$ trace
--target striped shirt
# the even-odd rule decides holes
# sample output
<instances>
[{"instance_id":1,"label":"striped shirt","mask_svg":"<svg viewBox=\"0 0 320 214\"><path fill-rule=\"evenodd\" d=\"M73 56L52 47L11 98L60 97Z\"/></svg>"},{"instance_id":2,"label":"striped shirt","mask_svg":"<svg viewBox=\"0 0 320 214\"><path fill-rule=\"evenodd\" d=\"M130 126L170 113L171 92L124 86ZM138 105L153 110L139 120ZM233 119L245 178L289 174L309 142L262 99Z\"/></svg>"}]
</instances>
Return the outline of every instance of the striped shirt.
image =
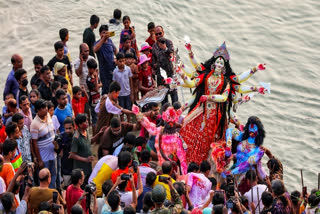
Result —
<instances>
[{"instance_id":1,"label":"striped shirt","mask_svg":"<svg viewBox=\"0 0 320 214\"><path fill-rule=\"evenodd\" d=\"M44 162L55 159L54 150L54 146L53 142L55 137L53 124L50 116L48 112L46 119L47 120L42 120L37 114L36 116L32 122L30 128L31 136L33 140L37 140L38 149L41 156L42 161Z\"/></svg>"}]
</instances>

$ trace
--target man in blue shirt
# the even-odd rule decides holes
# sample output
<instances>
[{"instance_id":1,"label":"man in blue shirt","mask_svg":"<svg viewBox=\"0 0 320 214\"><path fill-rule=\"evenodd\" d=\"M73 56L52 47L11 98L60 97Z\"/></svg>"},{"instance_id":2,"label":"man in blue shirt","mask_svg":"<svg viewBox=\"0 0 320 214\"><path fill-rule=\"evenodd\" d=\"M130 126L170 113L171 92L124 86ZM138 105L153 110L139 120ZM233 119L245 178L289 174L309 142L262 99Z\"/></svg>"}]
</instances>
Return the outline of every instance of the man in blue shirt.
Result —
<instances>
[{"instance_id":1,"label":"man in blue shirt","mask_svg":"<svg viewBox=\"0 0 320 214\"><path fill-rule=\"evenodd\" d=\"M4 91L3 94L3 100L4 100L6 95L10 93L12 93L15 97L17 92L17 91L19 87L19 83L17 81L14 76L15 71L23 67L23 60L21 56L17 54L14 54L11 58L11 62L13 66L13 67L7 78Z\"/></svg>"},{"instance_id":2,"label":"man in blue shirt","mask_svg":"<svg viewBox=\"0 0 320 214\"><path fill-rule=\"evenodd\" d=\"M67 117L73 117L72 108L70 104L68 102L67 95L64 90L60 89L59 88L56 92L55 96L57 100L58 104L57 108L55 109L54 114L57 118L60 124L59 130L61 134L64 133L64 125L63 127L64 122Z\"/></svg>"},{"instance_id":3,"label":"man in blue shirt","mask_svg":"<svg viewBox=\"0 0 320 214\"><path fill-rule=\"evenodd\" d=\"M110 35L108 31L108 25L101 25L99 29L99 31L101 39L94 43L94 52L96 53L99 63L100 78L102 83L102 94L107 94L109 89L109 86L112 81L112 73L115 67L114 60L114 55L118 53L118 51L110 38L109 39Z\"/></svg>"}]
</instances>

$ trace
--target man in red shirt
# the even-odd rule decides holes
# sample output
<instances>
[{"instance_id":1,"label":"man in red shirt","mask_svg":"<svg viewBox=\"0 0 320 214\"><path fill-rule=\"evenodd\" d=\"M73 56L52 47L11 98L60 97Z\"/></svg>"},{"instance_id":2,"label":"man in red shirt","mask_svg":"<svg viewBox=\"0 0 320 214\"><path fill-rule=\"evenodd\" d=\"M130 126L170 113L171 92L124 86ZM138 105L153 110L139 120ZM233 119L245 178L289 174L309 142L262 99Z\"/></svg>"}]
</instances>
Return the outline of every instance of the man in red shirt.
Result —
<instances>
[{"instance_id":1,"label":"man in red shirt","mask_svg":"<svg viewBox=\"0 0 320 214\"><path fill-rule=\"evenodd\" d=\"M152 123L156 124L157 120L161 118L161 115L159 114L160 108L158 104L153 102L152 103L148 103L147 105L148 112L145 113L145 115L151 123ZM155 152L156 152L155 145L154 147L155 141L155 136L150 136L150 137L147 143L150 148ZM148 139L148 135L149 137L147 130L143 127L142 126L139 136Z\"/></svg>"},{"instance_id":2,"label":"man in red shirt","mask_svg":"<svg viewBox=\"0 0 320 214\"><path fill-rule=\"evenodd\" d=\"M72 108L74 112L74 116L75 116L80 113L84 113L85 105L88 101L88 95L84 87L85 86L81 86L81 88L78 86L74 86L72 90L73 92L72 104Z\"/></svg>"},{"instance_id":3,"label":"man in red shirt","mask_svg":"<svg viewBox=\"0 0 320 214\"><path fill-rule=\"evenodd\" d=\"M85 178L84 176L84 172L80 169L75 169L72 171L71 178L72 184L67 187L66 193L67 213L70 214L71 212L71 208L79 201L84 211L85 209L86 211L86 199L85 195L87 195L88 194L81 189L81 185L83 184ZM94 195L94 204L95 210L97 205L96 200L95 193L93 193ZM85 212L88 213L88 212L89 211Z\"/></svg>"},{"instance_id":4,"label":"man in red shirt","mask_svg":"<svg viewBox=\"0 0 320 214\"><path fill-rule=\"evenodd\" d=\"M132 160L131 153L126 151L125 152L121 152L118 157L118 165L119 169L118 169L112 173L111 178L114 184L117 180L117 177L122 174L127 174L132 173L132 174L134 178L135 186L137 185L137 174L136 174L131 166L132 166ZM132 186L130 181L129 180L127 186L125 190L128 191L132 191Z\"/></svg>"}]
</instances>

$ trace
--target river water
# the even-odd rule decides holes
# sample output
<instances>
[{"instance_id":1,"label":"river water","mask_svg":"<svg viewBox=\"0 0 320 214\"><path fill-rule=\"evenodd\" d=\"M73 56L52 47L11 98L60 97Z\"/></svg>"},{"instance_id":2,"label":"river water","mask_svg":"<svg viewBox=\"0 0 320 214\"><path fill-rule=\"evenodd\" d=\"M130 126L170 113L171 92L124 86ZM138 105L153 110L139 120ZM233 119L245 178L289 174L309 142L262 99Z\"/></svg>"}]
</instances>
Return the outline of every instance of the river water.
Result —
<instances>
[{"instance_id":1,"label":"river water","mask_svg":"<svg viewBox=\"0 0 320 214\"><path fill-rule=\"evenodd\" d=\"M89 26L89 19L92 14L98 15L102 24L107 23L116 7L121 9L124 15L129 15L136 30L138 46L148 37L147 23L151 21L163 26L167 38L173 41L174 46L179 48L182 59L188 65L187 53L184 48L183 36L187 34L191 39L194 52L202 62L209 59L217 46L226 41L231 59L231 65L234 71L239 74L260 63L267 63L267 69L257 73L244 84L247 85L257 85L260 81L272 83L272 91L270 95L257 95L249 102L244 104L238 108L238 115L244 124L249 116L256 115L262 120L267 133L264 144L277 157L281 160L284 166L285 183L290 191L297 189L301 190L300 169L304 169L304 181L308 189L315 188L317 184L317 175L320 171L319 139L320 115L319 80L316 75L320 66L320 41L317 36L320 31L320 1L312 0L299 1L295 0L246 1L236 0L217 1L205 0L187 0L175 1L165 0L157 1L153 0L145 1L141 0L121 1L92 0L88 1L72 0L65 1L61 0L12 0L8 1L0 0L0 50L0 64L1 74L0 78L1 98L7 75L11 69L10 58L12 54L19 53L24 58L24 67L28 72L29 81L33 75L32 60L35 55L42 55L46 64L55 54L53 45L59 38L58 32L60 28L68 28L70 37L68 44L73 61L78 57L79 51L78 47L82 40L82 34L84 29ZM113 39L117 47L119 39L118 33ZM189 91L185 90L184 95L185 100L189 95ZM96 38L99 38L98 30L95 30ZM76 84L79 78L75 78Z\"/></svg>"}]
</instances>

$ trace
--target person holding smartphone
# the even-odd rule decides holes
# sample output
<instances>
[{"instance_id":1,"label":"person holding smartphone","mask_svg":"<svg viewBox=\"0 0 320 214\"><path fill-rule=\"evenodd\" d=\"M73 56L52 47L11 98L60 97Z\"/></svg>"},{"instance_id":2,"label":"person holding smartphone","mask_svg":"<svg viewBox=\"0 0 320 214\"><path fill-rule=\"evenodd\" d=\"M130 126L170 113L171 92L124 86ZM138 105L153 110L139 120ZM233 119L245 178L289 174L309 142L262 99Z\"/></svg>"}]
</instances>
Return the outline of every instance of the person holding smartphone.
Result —
<instances>
[{"instance_id":1,"label":"person holding smartphone","mask_svg":"<svg viewBox=\"0 0 320 214\"><path fill-rule=\"evenodd\" d=\"M172 196L170 191L170 187L168 183L168 182L175 183L176 181L170 176L173 172L173 167L171 162L169 161L164 161L162 165L162 175L158 175L154 183L154 187L155 186L158 184L162 185L165 188L166 192L166 199L170 201Z\"/></svg>"}]
</instances>

